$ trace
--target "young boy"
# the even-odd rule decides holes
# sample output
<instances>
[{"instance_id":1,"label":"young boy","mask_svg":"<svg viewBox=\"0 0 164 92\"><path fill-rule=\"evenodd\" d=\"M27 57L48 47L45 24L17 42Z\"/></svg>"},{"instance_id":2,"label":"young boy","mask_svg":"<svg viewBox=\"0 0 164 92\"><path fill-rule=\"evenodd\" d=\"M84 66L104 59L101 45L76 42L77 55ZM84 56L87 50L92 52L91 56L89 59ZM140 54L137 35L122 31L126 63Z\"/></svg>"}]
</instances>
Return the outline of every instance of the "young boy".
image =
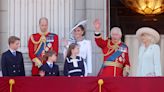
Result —
<instances>
[{"instance_id":1,"label":"young boy","mask_svg":"<svg viewBox=\"0 0 164 92\"><path fill-rule=\"evenodd\" d=\"M20 39L18 37L14 36L10 36L8 40L9 48L9 50L3 53L1 59L2 72L3 76L25 76L24 63L22 53L16 50L20 47Z\"/></svg>"},{"instance_id":2,"label":"young boy","mask_svg":"<svg viewBox=\"0 0 164 92\"><path fill-rule=\"evenodd\" d=\"M57 60L57 56L55 55L57 55L55 51L49 50L51 51L46 52L44 58L46 58L46 64L42 65L40 68L40 72L39 73L41 77L46 76L59 76L59 69L58 65L55 64L56 60Z\"/></svg>"}]
</instances>

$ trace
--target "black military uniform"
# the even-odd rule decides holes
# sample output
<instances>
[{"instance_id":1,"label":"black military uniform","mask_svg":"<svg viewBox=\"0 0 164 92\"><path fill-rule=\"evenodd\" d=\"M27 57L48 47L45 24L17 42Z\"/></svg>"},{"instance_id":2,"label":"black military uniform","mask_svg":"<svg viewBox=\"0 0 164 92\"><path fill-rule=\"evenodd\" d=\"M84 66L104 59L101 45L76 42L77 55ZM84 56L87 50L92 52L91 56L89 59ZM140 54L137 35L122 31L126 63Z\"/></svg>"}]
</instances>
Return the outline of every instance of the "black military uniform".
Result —
<instances>
[{"instance_id":1,"label":"black military uniform","mask_svg":"<svg viewBox=\"0 0 164 92\"><path fill-rule=\"evenodd\" d=\"M24 64L23 57L21 52L16 51L14 55L10 50L7 51L2 54L1 62L2 70L3 77L4 76L25 76Z\"/></svg>"},{"instance_id":2,"label":"black military uniform","mask_svg":"<svg viewBox=\"0 0 164 92\"><path fill-rule=\"evenodd\" d=\"M72 57L67 57L64 65L64 75L67 76L84 76L85 72L84 66L84 62L83 58L82 58L78 56L77 55L76 59L70 58Z\"/></svg>"},{"instance_id":3,"label":"black military uniform","mask_svg":"<svg viewBox=\"0 0 164 92\"><path fill-rule=\"evenodd\" d=\"M40 67L40 70L45 72L45 76L59 76L59 69L58 64L57 66L54 62L52 65L52 67L47 63L43 65Z\"/></svg>"}]
</instances>

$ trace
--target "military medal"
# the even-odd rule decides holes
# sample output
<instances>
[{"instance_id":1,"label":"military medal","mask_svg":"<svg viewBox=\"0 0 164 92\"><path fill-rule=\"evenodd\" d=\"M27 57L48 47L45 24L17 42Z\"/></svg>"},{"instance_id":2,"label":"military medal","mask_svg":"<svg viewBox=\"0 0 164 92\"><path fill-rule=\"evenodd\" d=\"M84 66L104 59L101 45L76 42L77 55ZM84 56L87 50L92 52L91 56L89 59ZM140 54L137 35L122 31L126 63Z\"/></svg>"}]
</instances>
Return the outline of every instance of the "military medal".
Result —
<instances>
[{"instance_id":1,"label":"military medal","mask_svg":"<svg viewBox=\"0 0 164 92\"><path fill-rule=\"evenodd\" d=\"M119 61L123 62L122 61L122 57L119 57Z\"/></svg>"},{"instance_id":2,"label":"military medal","mask_svg":"<svg viewBox=\"0 0 164 92\"><path fill-rule=\"evenodd\" d=\"M125 53L122 53L122 57L125 58Z\"/></svg>"},{"instance_id":3,"label":"military medal","mask_svg":"<svg viewBox=\"0 0 164 92\"><path fill-rule=\"evenodd\" d=\"M52 43L48 43L47 45L50 49L52 47Z\"/></svg>"},{"instance_id":4,"label":"military medal","mask_svg":"<svg viewBox=\"0 0 164 92\"><path fill-rule=\"evenodd\" d=\"M47 47L46 46L45 51L49 51L49 48Z\"/></svg>"}]
</instances>

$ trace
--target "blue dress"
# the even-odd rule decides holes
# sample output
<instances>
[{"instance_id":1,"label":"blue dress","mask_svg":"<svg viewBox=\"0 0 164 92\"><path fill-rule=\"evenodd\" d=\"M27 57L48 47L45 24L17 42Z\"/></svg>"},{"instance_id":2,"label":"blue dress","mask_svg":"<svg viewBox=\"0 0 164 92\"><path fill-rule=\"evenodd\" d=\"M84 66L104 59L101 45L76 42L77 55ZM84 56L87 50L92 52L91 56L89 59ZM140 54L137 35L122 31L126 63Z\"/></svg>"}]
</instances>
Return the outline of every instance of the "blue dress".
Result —
<instances>
[{"instance_id":1,"label":"blue dress","mask_svg":"<svg viewBox=\"0 0 164 92\"><path fill-rule=\"evenodd\" d=\"M136 76L141 76L145 77L150 76L160 76L162 75L161 68L160 53L160 47L156 44L151 44L153 45L149 45L149 47L145 48L145 47L143 44L139 49L138 64L137 68L137 72Z\"/></svg>"}]
</instances>

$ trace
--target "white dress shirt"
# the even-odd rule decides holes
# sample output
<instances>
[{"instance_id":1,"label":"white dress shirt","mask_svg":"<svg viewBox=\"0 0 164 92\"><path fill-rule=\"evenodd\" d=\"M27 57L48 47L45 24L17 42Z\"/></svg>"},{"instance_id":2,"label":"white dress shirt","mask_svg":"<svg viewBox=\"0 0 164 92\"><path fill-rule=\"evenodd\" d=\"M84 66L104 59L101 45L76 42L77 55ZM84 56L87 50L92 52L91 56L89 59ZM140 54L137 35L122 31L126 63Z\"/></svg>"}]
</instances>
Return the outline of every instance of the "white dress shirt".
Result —
<instances>
[{"instance_id":1,"label":"white dress shirt","mask_svg":"<svg viewBox=\"0 0 164 92\"><path fill-rule=\"evenodd\" d=\"M12 54L15 53L16 56L16 50L14 50L10 48L11 49L9 49Z\"/></svg>"},{"instance_id":2,"label":"white dress shirt","mask_svg":"<svg viewBox=\"0 0 164 92\"><path fill-rule=\"evenodd\" d=\"M47 65L52 68L53 67L53 63L48 61L45 63L49 64Z\"/></svg>"}]
</instances>

